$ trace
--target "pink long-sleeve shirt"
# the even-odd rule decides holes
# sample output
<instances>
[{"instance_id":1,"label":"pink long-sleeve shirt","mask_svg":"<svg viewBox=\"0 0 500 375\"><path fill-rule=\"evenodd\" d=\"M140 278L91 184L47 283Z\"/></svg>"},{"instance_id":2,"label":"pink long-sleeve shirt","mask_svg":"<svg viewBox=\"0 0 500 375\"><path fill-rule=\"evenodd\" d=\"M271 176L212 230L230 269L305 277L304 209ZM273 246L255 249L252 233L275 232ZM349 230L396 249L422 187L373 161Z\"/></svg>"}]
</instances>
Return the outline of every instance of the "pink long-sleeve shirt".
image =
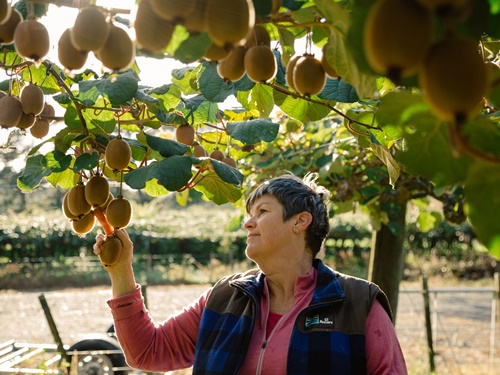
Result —
<instances>
[{"instance_id":1,"label":"pink long-sleeve shirt","mask_svg":"<svg viewBox=\"0 0 500 375\"><path fill-rule=\"evenodd\" d=\"M145 307L139 286L130 293L108 301L114 318L115 329L128 363L132 367L152 371L168 371L193 366L194 356L198 328L203 310L211 289L207 290L196 300L177 314L170 316L158 325L153 321ZM247 353L239 374L286 374L288 345L296 318L300 311L308 306L312 298L316 282L316 269L312 268L309 274L296 278L294 304L291 310L281 317L266 339L266 329L269 311L269 295L266 283L261 301L259 318L255 325ZM407 369L394 327L388 315L379 302L375 300L366 322L366 335L367 373L374 375L407 375Z\"/></svg>"}]
</instances>

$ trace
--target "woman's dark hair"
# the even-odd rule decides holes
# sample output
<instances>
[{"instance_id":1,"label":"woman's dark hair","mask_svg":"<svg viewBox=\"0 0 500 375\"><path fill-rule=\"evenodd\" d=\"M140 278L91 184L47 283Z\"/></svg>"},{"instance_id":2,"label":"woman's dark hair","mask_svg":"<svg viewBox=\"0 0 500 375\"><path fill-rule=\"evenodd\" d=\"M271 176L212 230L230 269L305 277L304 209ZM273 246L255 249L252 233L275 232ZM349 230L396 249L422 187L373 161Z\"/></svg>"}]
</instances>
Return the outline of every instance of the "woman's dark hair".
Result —
<instances>
[{"instance_id":1,"label":"woman's dark hair","mask_svg":"<svg viewBox=\"0 0 500 375\"><path fill-rule=\"evenodd\" d=\"M314 258L320 250L323 242L329 232L329 220L327 204L330 196L330 192L322 186L317 185L316 181L318 177L317 174L309 173L302 179L292 174L287 174L273 178L263 183L250 193L246 201L246 211L249 213L256 199L266 195L273 197L278 200L283 207L283 221L287 221L293 216L302 212L306 212L310 213L312 217L312 221L306 231L306 242L312 252Z\"/></svg>"}]
</instances>

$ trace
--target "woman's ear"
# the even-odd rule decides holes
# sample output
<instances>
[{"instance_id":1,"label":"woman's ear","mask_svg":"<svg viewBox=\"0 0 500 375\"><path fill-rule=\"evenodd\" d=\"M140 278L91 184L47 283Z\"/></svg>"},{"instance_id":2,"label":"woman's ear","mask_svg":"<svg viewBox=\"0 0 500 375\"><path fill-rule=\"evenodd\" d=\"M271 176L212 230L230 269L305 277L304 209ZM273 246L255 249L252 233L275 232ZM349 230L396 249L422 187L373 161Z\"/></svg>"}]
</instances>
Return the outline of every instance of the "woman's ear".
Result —
<instances>
[{"instance_id":1,"label":"woman's ear","mask_svg":"<svg viewBox=\"0 0 500 375\"><path fill-rule=\"evenodd\" d=\"M306 231L309 225L311 224L312 220L312 215L308 212L302 212L297 215L295 226L300 231Z\"/></svg>"}]
</instances>

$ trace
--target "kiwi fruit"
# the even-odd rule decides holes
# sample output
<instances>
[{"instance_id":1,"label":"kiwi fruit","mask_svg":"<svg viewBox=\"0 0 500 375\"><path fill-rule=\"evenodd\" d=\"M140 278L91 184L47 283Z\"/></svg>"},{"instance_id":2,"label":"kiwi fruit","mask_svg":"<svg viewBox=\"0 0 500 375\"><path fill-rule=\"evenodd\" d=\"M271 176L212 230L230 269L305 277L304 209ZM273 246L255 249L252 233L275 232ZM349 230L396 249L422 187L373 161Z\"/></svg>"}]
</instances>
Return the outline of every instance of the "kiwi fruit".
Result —
<instances>
[{"instance_id":1,"label":"kiwi fruit","mask_svg":"<svg viewBox=\"0 0 500 375\"><path fill-rule=\"evenodd\" d=\"M22 115L16 127L20 129L27 129L34 125L35 121L36 121L36 117L33 115L22 112Z\"/></svg>"},{"instance_id":2,"label":"kiwi fruit","mask_svg":"<svg viewBox=\"0 0 500 375\"><path fill-rule=\"evenodd\" d=\"M300 55L294 55L289 61L287 65L286 70L285 79L287 84L292 90L297 91L293 80L293 71L297 62L302 56Z\"/></svg>"},{"instance_id":3,"label":"kiwi fruit","mask_svg":"<svg viewBox=\"0 0 500 375\"><path fill-rule=\"evenodd\" d=\"M326 80L326 74L320 61L311 55L306 55L298 59L293 70L293 82L297 92L298 92L302 95L310 96L319 94L325 86Z\"/></svg>"},{"instance_id":4,"label":"kiwi fruit","mask_svg":"<svg viewBox=\"0 0 500 375\"><path fill-rule=\"evenodd\" d=\"M91 6L81 9L76 18L70 33L70 38L73 45L77 50L84 51L97 51L103 48L107 40L110 28L105 15L96 7Z\"/></svg>"},{"instance_id":5,"label":"kiwi fruit","mask_svg":"<svg viewBox=\"0 0 500 375\"><path fill-rule=\"evenodd\" d=\"M470 115L479 110L483 99L487 94L489 84L488 69L478 50L478 43L472 40L456 36L450 36L436 43L429 52L420 70L419 79L424 96L434 113L443 120L460 122L464 120Z\"/></svg>"},{"instance_id":6,"label":"kiwi fruit","mask_svg":"<svg viewBox=\"0 0 500 375\"><path fill-rule=\"evenodd\" d=\"M201 33L207 31L207 18L205 17L205 13L207 6L208 0L195 0L195 4L194 8L190 13L186 14L181 22L185 28L189 30L189 31Z\"/></svg>"},{"instance_id":7,"label":"kiwi fruit","mask_svg":"<svg viewBox=\"0 0 500 375\"><path fill-rule=\"evenodd\" d=\"M190 146L193 144L195 136L195 131L193 127L191 125L187 124L181 124L176 128L175 135L175 139L179 142L184 144Z\"/></svg>"},{"instance_id":8,"label":"kiwi fruit","mask_svg":"<svg viewBox=\"0 0 500 375\"><path fill-rule=\"evenodd\" d=\"M92 211L89 212L82 217L76 220L73 220L71 223L72 228L78 235L82 236L88 233L93 229L95 225L96 219Z\"/></svg>"},{"instance_id":9,"label":"kiwi fruit","mask_svg":"<svg viewBox=\"0 0 500 375\"><path fill-rule=\"evenodd\" d=\"M101 246L100 253L99 257L101 262L106 266L110 266L118 262L122 254L123 250L123 246L119 238L114 235L111 235L106 237Z\"/></svg>"},{"instance_id":10,"label":"kiwi fruit","mask_svg":"<svg viewBox=\"0 0 500 375\"><path fill-rule=\"evenodd\" d=\"M10 16L12 9L10 3L10 1L4 0L0 0L0 24L3 24L7 22Z\"/></svg>"},{"instance_id":11,"label":"kiwi fruit","mask_svg":"<svg viewBox=\"0 0 500 375\"><path fill-rule=\"evenodd\" d=\"M85 186L83 183L79 183L72 187L68 192L68 200L67 202L69 211L75 216L79 218L83 217L85 215L91 211L91 205L87 201L85 197Z\"/></svg>"},{"instance_id":12,"label":"kiwi fruit","mask_svg":"<svg viewBox=\"0 0 500 375\"><path fill-rule=\"evenodd\" d=\"M30 132L30 133L34 138L41 139L43 138L49 133L50 125L49 121L45 119L38 118L33 125L29 128Z\"/></svg>"},{"instance_id":13,"label":"kiwi fruit","mask_svg":"<svg viewBox=\"0 0 500 375\"><path fill-rule=\"evenodd\" d=\"M232 157L228 156L225 156L222 161L224 163L234 168L237 168L237 165L235 161Z\"/></svg>"},{"instance_id":14,"label":"kiwi fruit","mask_svg":"<svg viewBox=\"0 0 500 375\"><path fill-rule=\"evenodd\" d=\"M88 56L88 51L81 51L75 48L71 40L71 29L67 28L61 35L58 41L58 59L62 66L68 70L77 70L82 68L85 64L87 60Z\"/></svg>"},{"instance_id":15,"label":"kiwi fruit","mask_svg":"<svg viewBox=\"0 0 500 375\"><path fill-rule=\"evenodd\" d=\"M271 38L269 33L265 27L259 24L255 24L246 37L246 42L245 44L247 48L251 48L253 46L258 45L262 45L271 46Z\"/></svg>"},{"instance_id":16,"label":"kiwi fruit","mask_svg":"<svg viewBox=\"0 0 500 375\"><path fill-rule=\"evenodd\" d=\"M162 51L167 47L172 37L175 26L172 22L160 17L152 8L152 0L142 0L138 5L134 25L136 42L140 48L147 52L153 53Z\"/></svg>"},{"instance_id":17,"label":"kiwi fruit","mask_svg":"<svg viewBox=\"0 0 500 375\"><path fill-rule=\"evenodd\" d=\"M99 59L104 66L112 71L123 71L130 67L134 61L135 55L135 48L134 43L126 31L122 28L111 24L109 28L109 33L103 48L98 51Z\"/></svg>"},{"instance_id":18,"label":"kiwi fruit","mask_svg":"<svg viewBox=\"0 0 500 375\"><path fill-rule=\"evenodd\" d=\"M45 103L45 99L44 94L41 88L34 84L28 84L21 89L20 95L20 99L22 107L24 113L31 115L37 116L42 113Z\"/></svg>"},{"instance_id":19,"label":"kiwi fruit","mask_svg":"<svg viewBox=\"0 0 500 375\"><path fill-rule=\"evenodd\" d=\"M41 114L40 115L41 118L45 118L50 123L51 123L55 120L49 117L55 117L55 110L53 106L47 103L45 103Z\"/></svg>"},{"instance_id":20,"label":"kiwi fruit","mask_svg":"<svg viewBox=\"0 0 500 375\"><path fill-rule=\"evenodd\" d=\"M28 19L19 23L15 29L14 34L14 43L16 51L19 55L27 59L35 61L39 61L47 55L50 49L50 37L47 28L40 22L34 19Z\"/></svg>"},{"instance_id":21,"label":"kiwi fruit","mask_svg":"<svg viewBox=\"0 0 500 375\"><path fill-rule=\"evenodd\" d=\"M198 158L201 157L207 157L208 155L208 154L204 147L198 143L197 143L193 145L193 156Z\"/></svg>"},{"instance_id":22,"label":"kiwi fruit","mask_svg":"<svg viewBox=\"0 0 500 375\"><path fill-rule=\"evenodd\" d=\"M109 184L107 180L104 176L95 174L87 182L85 186L85 198L89 204L93 207L99 207L105 204L109 196Z\"/></svg>"},{"instance_id":23,"label":"kiwi fruit","mask_svg":"<svg viewBox=\"0 0 500 375\"><path fill-rule=\"evenodd\" d=\"M116 137L109 142L106 148L105 153L105 161L107 166L111 169L117 171L123 170L127 168L130 162L131 156L131 148L127 141L120 137Z\"/></svg>"},{"instance_id":24,"label":"kiwi fruit","mask_svg":"<svg viewBox=\"0 0 500 375\"><path fill-rule=\"evenodd\" d=\"M69 192L70 191L66 192L63 198L62 207L62 211L64 216L68 219L72 221L74 220L78 220L78 216L74 215L69 209L68 204L68 200Z\"/></svg>"},{"instance_id":25,"label":"kiwi fruit","mask_svg":"<svg viewBox=\"0 0 500 375\"><path fill-rule=\"evenodd\" d=\"M231 53L232 47L233 46L220 46L212 42L209 46L203 57L204 57L209 60L214 61L220 61L224 59Z\"/></svg>"},{"instance_id":26,"label":"kiwi fruit","mask_svg":"<svg viewBox=\"0 0 500 375\"><path fill-rule=\"evenodd\" d=\"M14 33L17 26L21 23L23 19L21 13L16 9L12 8L12 10L8 20L1 24L0 25L0 44L6 45L11 44L14 40Z\"/></svg>"},{"instance_id":27,"label":"kiwi fruit","mask_svg":"<svg viewBox=\"0 0 500 375\"><path fill-rule=\"evenodd\" d=\"M244 58L247 51L247 48L244 46L236 46L226 58L218 62L217 69L218 75L225 80L233 82L241 79L245 74Z\"/></svg>"},{"instance_id":28,"label":"kiwi fruit","mask_svg":"<svg viewBox=\"0 0 500 375\"><path fill-rule=\"evenodd\" d=\"M100 209L104 211L105 211L110 202L115 198L113 194L110 192L109 191L108 197L105 203L99 206L99 210Z\"/></svg>"},{"instance_id":29,"label":"kiwi fruit","mask_svg":"<svg viewBox=\"0 0 500 375\"><path fill-rule=\"evenodd\" d=\"M132 214L132 207L130 201L125 198L121 195L119 195L114 199L110 201L106 209L106 216L109 224L115 228L123 228L127 227L131 220Z\"/></svg>"},{"instance_id":30,"label":"kiwi fruit","mask_svg":"<svg viewBox=\"0 0 500 375\"><path fill-rule=\"evenodd\" d=\"M19 122L22 116L23 112L21 102L17 97L8 94L0 99L0 127L9 128L15 127Z\"/></svg>"},{"instance_id":31,"label":"kiwi fruit","mask_svg":"<svg viewBox=\"0 0 500 375\"><path fill-rule=\"evenodd\" d=\"M224 159L224 155L220 150L216 149L215 149L209 154L210 158L221 161Z\"/></svg>"},{"instance_id":32,"label":"kiwi fruit","mask_svg":"<svg viewBox=\"0 0 500 375\"><path fill-rule=\"evenodd\" d=\"M157 15L167 20L181 22L185 19L187 15L194 11L196 6L197 2L196 0L150 0L151 4L151 7Z\"/></svg>"},{"instance_id":33,"label":"kiwi fruit","mask_svg":"<svg viewBox=\"0 0 500 375\"><path fill-rule=\"evenodd\" d=\"M377 0L369 11L364 28L364 50L368 61L375 72L386 76L397 84L401 78L413 74L422 64L431 46L433 33L433 26L432 13L415 0L402 1L398 0Z\"/></svg>"},{"instance_id":34,"label":"kiwi fruit","mask_svg":"<svg viewBox=\"0 0 500 375\"><path fill-rule=\"evenodd\" d=\"M271 48L266 45L255 45L247 50L244 56L244 68L248 77L253 81L258 83L267 82L274 78L277 72L277 64L275 56Z\"/></svg>"},{"instance_id":35,"label":"kiwi fruit","mask_svg":"<svg viewBox=\"0 0 500 375\"><path fill-rule=\"evenodd\" d=\"M252 0L210 0L207 4L205 15L207 22L207 30L210 37L213 42L221 46L227 45L244 43L249 32L254 27L255 21L255 12Z\"/></svg>"},{"instance_id":36,"label":"kiwi fruit","mask_svg":"<svg viewBox=\"0 0 500 375\"><path fill-rule=\"evenodd\" d=\"M325 44L322 49L322 54L321 59L320 61L326 74L331 78L338 78L338 74L336 70L332 67L327 58L327 44Z\"/></svg>"}]
</instances>

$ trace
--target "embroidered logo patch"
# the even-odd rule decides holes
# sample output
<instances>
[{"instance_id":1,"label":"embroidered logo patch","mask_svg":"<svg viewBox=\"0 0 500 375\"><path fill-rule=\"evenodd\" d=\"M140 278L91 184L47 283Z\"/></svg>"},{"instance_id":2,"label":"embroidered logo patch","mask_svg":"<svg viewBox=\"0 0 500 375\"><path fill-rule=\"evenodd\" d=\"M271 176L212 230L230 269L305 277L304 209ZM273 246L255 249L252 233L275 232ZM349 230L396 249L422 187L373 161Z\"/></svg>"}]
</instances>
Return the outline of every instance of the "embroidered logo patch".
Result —
<instances>
[{"instance_id":1,"label":"embroidered logo patch","mask_svg":"<svg viewBox=\"0 0 500 375\"><path fill-rule=\"evenodd\" d=\"M332 317L326 316L321 316L318 314L313 316L305 318L305 327L308 328L333 328L334 322Z\"/></svg>"}]
</instances>

